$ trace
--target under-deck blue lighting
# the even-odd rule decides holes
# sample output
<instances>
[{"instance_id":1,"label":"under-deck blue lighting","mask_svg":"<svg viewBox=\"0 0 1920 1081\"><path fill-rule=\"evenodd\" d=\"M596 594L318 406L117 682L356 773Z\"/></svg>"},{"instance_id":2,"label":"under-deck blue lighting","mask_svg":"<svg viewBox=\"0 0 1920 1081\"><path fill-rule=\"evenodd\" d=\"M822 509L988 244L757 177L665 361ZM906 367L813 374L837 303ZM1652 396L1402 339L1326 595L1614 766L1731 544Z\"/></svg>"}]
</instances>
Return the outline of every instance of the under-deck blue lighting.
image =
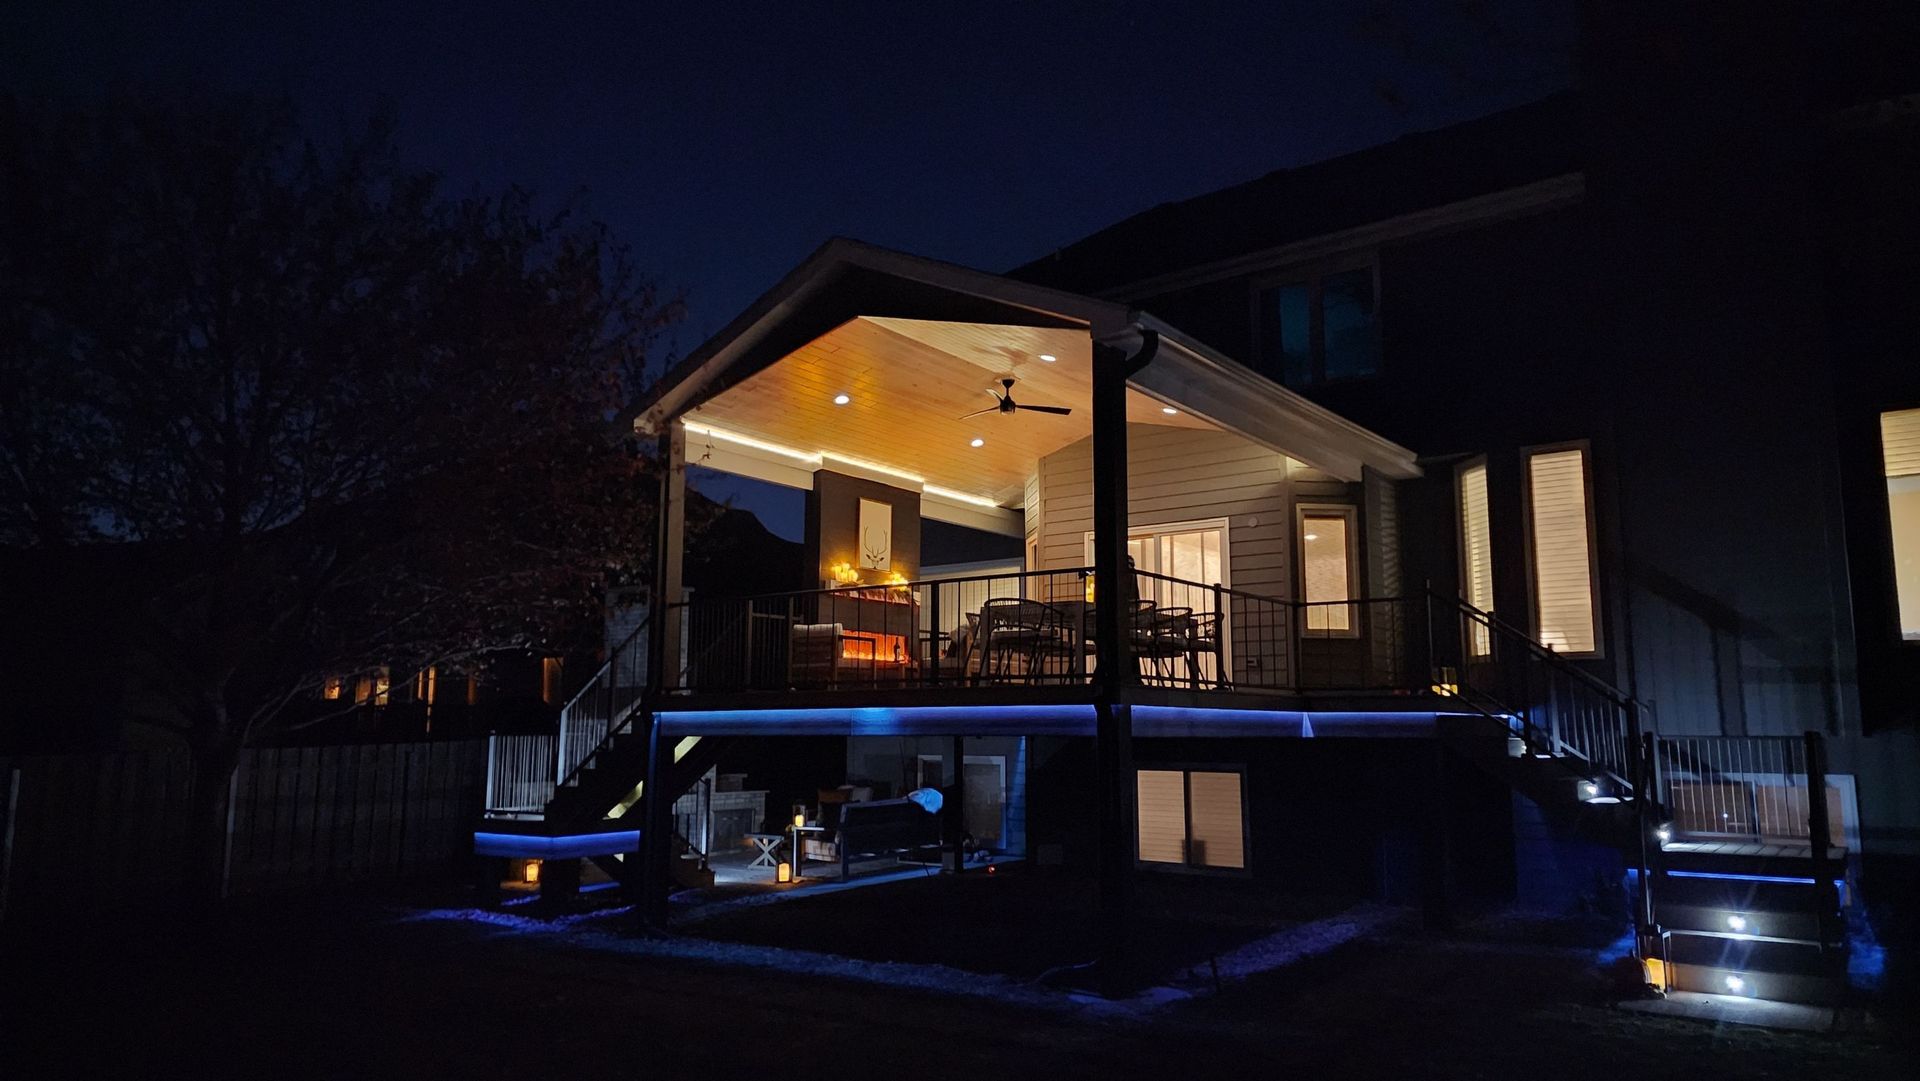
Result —
<instances>
[{"instance_id":1,"label":"under-deck blue lighting","mask_svg":"<svg viewBox=\"0 0 1920 1081\"><path fill-rule=\"evenodd\" d=\"M1087 702L1050 705L986 705L789 708L661 711L661 733L669 735L797 735L874 736L978 734L1091 736L1096 729L1096 708ZM1439 715L1429 710L1389 711L1308 711L1139 704L1131 707L1134 735L1144 737L1259 736L1280 738L1430 736Z\"/></svg>"},{"instance_id":2,"label":"under-deck blue lighting","mask_svg":"<svg viewBox=\"0 0 1920 1081\"><path fill-rule=\"evenodd\" d=\"M616 854L638 851L640 834L637 830L554 836L476 831L473 836L476 855L522 858L563 859Z\"/></svg>"}]
</instances>

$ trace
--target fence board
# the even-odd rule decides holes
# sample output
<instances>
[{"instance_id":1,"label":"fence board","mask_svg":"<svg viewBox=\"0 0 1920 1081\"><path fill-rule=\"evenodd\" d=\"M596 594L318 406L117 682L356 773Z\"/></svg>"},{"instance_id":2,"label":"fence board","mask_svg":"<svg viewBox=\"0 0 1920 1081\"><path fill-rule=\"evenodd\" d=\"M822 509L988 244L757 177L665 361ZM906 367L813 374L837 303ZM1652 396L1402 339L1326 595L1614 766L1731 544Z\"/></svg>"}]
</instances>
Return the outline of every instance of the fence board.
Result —
<instances>
[{"instance_id":1,"label":"fence board","mask_svg":"<svg viewBox=\"0 0 1920 1081\"><path fill-rule=\"evenodd\" d=\"M230 894L265 894L455 872L482 799L485 740L251 749L243 754L235 783ZM21 771L12 817L0 823L14 833L4 918L10 924L57 918L80 908L107 908L137 903L184 886L188 863L192 762L186 751L172 748L101 755L34 756L0 760L0 800L11 768Z\"/></svg>"}]
</instances>

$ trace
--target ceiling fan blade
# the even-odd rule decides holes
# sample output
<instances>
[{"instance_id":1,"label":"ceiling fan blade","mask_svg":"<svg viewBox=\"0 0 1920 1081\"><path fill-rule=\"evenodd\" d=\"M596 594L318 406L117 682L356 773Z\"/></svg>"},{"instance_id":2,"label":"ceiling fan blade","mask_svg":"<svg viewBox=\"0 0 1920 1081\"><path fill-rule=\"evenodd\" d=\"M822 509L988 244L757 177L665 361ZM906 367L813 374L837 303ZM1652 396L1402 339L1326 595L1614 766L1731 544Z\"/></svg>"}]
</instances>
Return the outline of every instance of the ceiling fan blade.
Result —
<instances>
[{"instance_id":1,"label":"ceiling fan blade","mask_svg":"<svg viewBox=\"0 0 1920 1081\"><path fill-rule=\"evenodd\" d=\"M988 388L984 391L996 401L1002 401L1006 397L1001 392Z\"/></svg>"},{"instance_id":2,"label":"ceiling fan blade","mask_svg":"<svg viewBox=\"0 0 1920 1081\"><path fill-rule=\"evenodd\" d=\"M1026 405L1016 405L1015 408L1022 411L1029 411L1060 415L1070 415L1073 409L1066 407L1038 406Z\"/></svg>"},{"instance_id":3,"label":"ceiling fan blade","mask_svg":"<svg viewBox=\"0 0 1920 1081\"><path fill-rule=\"evenodd\" d=\"M981 415L1000 412L999 406L993 406L966 414L957 419L963 420L968 419Z\"/></svg>"}]
</instances>

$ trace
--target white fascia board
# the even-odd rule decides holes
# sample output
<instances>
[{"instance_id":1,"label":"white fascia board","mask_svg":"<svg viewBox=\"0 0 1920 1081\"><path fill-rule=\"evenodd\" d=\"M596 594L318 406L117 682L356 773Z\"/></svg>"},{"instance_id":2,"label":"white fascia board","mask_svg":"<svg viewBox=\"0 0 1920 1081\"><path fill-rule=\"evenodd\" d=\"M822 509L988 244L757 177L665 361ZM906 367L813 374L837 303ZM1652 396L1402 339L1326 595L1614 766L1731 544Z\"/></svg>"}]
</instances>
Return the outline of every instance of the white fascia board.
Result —
<instances>
[{"instance_id":1,"label":"white fascia board","mask_svg":"<svg viewBox=\"0 0 1920 1081\"><path fill-rule=\"evenodd\" d=\"M1160 348L1151 362L1128 382L1135 389L1231 432L1348 481L1359 481L1364 466L1392 479L1410 479L1423 475L1410 451L1318 405L1198 343L1151 316L1138 316L1139 327L1160 333Z\"/></svg>"},{"instance_id":2,"label":"white fascia board","mask_svg":"<svg viewBox=\"0 0 1920 1081\"><path fill-rule=\"evenodd\" d=\"M821 467L818 459L810 464L800 459L689 428L686 432L686 460L688 464L802 490L811 490L814 482L814 471Z\"/></svg>"}]
</instances>

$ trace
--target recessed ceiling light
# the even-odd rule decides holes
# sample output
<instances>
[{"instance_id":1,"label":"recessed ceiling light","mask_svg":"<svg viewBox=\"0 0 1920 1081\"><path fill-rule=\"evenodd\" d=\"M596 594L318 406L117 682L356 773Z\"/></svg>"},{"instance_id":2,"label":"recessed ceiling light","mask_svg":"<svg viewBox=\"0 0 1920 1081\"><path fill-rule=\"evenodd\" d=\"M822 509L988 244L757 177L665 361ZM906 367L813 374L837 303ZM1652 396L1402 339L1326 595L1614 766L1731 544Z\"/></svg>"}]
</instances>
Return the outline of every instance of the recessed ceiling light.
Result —
<instances>
[{"instance_id":1,"label":"recessed ceiling light","mask_svg":"<svg viewBox=\"0 0 1920 1081\"><path fill-rule=\"evenodd\" d=\"M1162 413L1168 415L1177 415L1179 411L1175 408L1170 406L1163 406L1161 410Z\"/></svg>"},{"instance_id":2,"label":"recessed ceiling light","mask_svg":"<svg viewBox=\"0 0 1920 1081\"><path fill-rule=\"evenodd\" d=\"M984 446L984 439L980 438L973 438L970 442L970 446L977 448Z\"/></svg>"},{"instance_id":3,"label":"recessed ceiling light","mask_svg":"<svg viewBox=\"0 0 1920 1081\"><path fill-rule=\"evenodd\" d=\"M1306 541L1314 541L1318 540L1318 535L1315 533L1308 533L1303 536Z\"/></svg>"},{"instance_id":4,"label":"recessed ceiling light","mask_svg":"<svg viewBox=\"0 0 1920 1081\"><path fill-rule=\"evenodd\" d=\"M834 404L843 406L849 404L851 400L849 395L843 393L835 396L833 399Z\"/></svg>"},{"instance_id":5,"label":"recessed ceiling light","mask_svg":"<svg viewBox=\"0 0 1920 1081\"><path fill-rule=\"evenodd\" d=\"M1056 362L1057 358L1055 355L1042 353L1037 356L1041 361L1051 363Z\"/></svg>"}]
</instances>

